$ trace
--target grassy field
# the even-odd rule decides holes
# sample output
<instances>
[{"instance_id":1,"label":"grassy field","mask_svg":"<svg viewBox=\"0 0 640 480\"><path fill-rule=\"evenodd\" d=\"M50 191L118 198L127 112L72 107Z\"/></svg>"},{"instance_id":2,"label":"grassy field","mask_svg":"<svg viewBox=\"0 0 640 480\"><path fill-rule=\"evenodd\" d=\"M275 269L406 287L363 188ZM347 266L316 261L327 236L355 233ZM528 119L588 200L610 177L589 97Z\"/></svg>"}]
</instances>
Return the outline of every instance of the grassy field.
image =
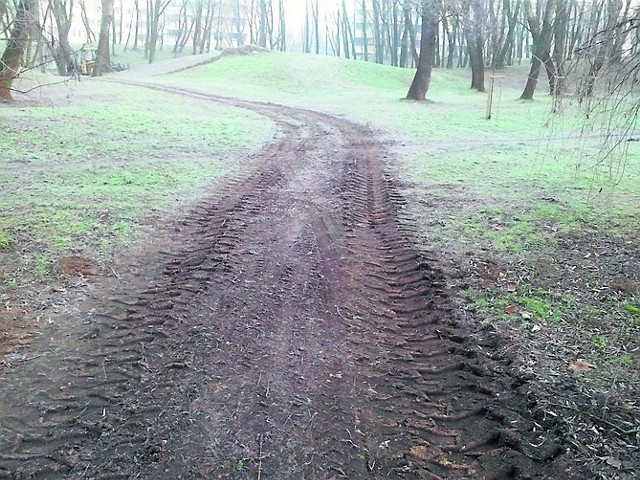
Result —
<instances>
[{"instance_id":1,"label":"grassy field","mask_svg":"<svg viewBox=\"0 0 640 480\"><path fill-rule=\"evenodd\" d=\"M52 99L41 101L48 88L38 94L37 100L0 108L0 122L4 125L0 143L0 255L22 261L3 261L0 270L0 283L7 285L18 285L31 278L44 279L50 274L56 259L65 254L82 252L95 258L124 246L146 218L182 205L201 196L204 189L223 176L233 173L241 159L270 139L274 132L273 125L258 115L242 110L225 107L206 109L191 101L167 102L165 95L145 90L102 83L87 79L79 83L56 88ZM39 75L35 82L48 83L51 79ZM158 105L163 105L162 114L158 114Z\"/></svg>"},{"instance_id":2,"label":"grassy field","mask_svg":"<svg viewBox=\"0 0 640 480\"><path fill-rule=\"evenodd\" d=\"M541 86L535 101L518 100L524 81L523 68L498 72L492 120L485 119L487 95L469 90L468 72L435 70L427 104L402 101L414 72L367 63L304 55L272 53L225 57L214 63L170 75L152 77L148 81L178 85L209 93L318 109L366 123L388 143L393 155L387 168L402 181L410 205L406 210L424 250L436 254L460 296L460 308L478 322L512 332L524 358L542 375L559 369L607 395L627 396L638 389L640 314L638 229L640 216L640 143L626 142L626 156L613 155L603 160L601 129L580 136L585 116L573 96L564 97L561 113L551 113L551 102ZM273 134L273 126L256 115L227 108L200 110L195 122L188 103L177 103L165 95L88 80L67 88L69 100L0 108L0 120L9 127L0 139L0 211L0 255L20 255L28 259L24 267L45 278L55 256L85 248L108 248L122 244L149 212L166 212L173 203L196 198L205 186L234 169L233 157L259 146ZM140 52L129 52L115 61L133 64L140 61ZM0 281L14 283L18 271L0 271ZM597 368L569 369L578 357Z\"/></svg>"}]
</instances>

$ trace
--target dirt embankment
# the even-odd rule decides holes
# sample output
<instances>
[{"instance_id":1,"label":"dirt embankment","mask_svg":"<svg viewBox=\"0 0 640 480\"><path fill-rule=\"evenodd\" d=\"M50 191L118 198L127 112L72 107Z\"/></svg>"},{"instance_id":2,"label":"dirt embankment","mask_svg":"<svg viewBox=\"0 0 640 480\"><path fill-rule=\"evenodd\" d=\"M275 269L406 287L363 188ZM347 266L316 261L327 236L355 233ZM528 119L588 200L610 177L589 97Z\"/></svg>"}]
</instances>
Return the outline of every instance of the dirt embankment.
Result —
<instances>
[{"instance_id":1,"label":"dirt embankment","mask_svg":"<svg viewBox=\"0 0 640 480\"><path fill-rule=\"evenodd\" d=\"M532 415L525 393L527 380L512 370L508 358L493 358L493 339L477 342L454 320L443 278L432 259L422 258L413 247L410 229L401 221L403 201L384 169L385 150L370 131L345 121L313 112L270 105L219 99L176 89L156 87L177 94L250 108L273 119L281 127L281 139L264 150L260 161L196 207L165 242L169 251L140 258L133 274L97 285L78 311L58 323L33 346L40 353L1 371L0 478L408 478L560 478L582 478L578 467L570 463L552 425Z\"/></svg>"}]
</instances>

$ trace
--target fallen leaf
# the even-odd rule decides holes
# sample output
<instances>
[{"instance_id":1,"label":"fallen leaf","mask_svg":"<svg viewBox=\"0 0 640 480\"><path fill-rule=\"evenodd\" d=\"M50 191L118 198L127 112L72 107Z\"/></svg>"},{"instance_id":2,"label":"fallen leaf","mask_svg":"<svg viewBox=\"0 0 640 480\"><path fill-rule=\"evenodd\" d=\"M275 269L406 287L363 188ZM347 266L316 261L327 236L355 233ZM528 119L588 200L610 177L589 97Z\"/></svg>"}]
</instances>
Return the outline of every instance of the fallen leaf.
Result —
<instances>
[{"instance_id":1,"label":"fallen leaf","mask_svg":"<svg viewBox=\"0 0 640 480\"><path fill-rule=\"evenodd\" d=\"M505 313L510 314L514 314L518 312L518 308L516 306L510 305L504 308Z\"/></svg>"},{"instance_id":2,"label":"fallen leaf","mask_svg":"<svg viewBox=\"0 0 640 480\"><path fill-rule=\"evenodd\" d=\"M577 360L569 365L569 369L575 372L587 372L591 370L596 368L596 366L595 365L588 362L584 359L577 359Z\"/></svg>"},{"instance_id":3,"label":"fallen leaf","mask_svg":"<svg viewBox=\"0 0 640 480\"><path fill-rule=\"evenodd\" d=\"M410 455L415 458L419 460L425 461L429 459L427 447L423 446L415 446L410 449Z\"/></svg>"},{"instance_id":4,"label":"fallen leaf","mask_svg":"<svg viewBox=\"0 0 640 480\"><path fill-rule=\"evenodd\" d=\"M541 329L540 325L537 325L537 324L532 327L531 331L535 333L536 332L540 331Z\"/></svg>"}]
</instances>

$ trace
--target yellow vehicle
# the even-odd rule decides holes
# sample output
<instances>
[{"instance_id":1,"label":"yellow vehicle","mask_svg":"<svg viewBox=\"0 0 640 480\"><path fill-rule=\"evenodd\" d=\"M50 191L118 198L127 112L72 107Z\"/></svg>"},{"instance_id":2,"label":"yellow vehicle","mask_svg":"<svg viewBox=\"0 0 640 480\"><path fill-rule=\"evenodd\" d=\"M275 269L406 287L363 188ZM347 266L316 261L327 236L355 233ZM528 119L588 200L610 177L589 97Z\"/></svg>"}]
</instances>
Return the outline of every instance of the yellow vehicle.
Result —
<instances>
[{"instance_id":1,"label":"yellow vehicle","mask_svg":"<svg viewBox=\"0 0 640 480\"><path fill-rule=\"evenodd\" d=\"M92 75L94 68L96 59L97 51L97 46L90 43L85 43L82 47L78 52L79 63L80 65L80 70L82 75Z\"/></svg>"}]
</instances>

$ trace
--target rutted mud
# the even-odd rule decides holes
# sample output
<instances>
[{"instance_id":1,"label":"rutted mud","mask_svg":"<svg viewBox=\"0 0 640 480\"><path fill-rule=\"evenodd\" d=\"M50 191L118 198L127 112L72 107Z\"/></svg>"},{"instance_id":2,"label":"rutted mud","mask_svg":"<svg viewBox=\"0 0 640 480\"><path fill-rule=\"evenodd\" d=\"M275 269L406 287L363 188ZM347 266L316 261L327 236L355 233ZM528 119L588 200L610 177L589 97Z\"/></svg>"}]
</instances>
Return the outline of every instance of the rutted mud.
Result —
<instances>
[{"instance_id":1,"label":"rutted mud","mask_svg":"<svg viewBox=\"0 0 640 480\"><path fill-rule=\"evenodd\" d=\"M153 87L172 93L249 108L272 118L280 127L282 138L266 150L257 166L230 180L215 197L201 203L185 221L181 246L155 259L137 283L121 285L80 312L88 321L69 338L52 338L41 356L3 370L0 397L0 478L238 478L276 479L385 478L579 478L562 457L562 444L527 412L526 380L513 375L505 359L491 359L491 345L476 345L454 320L442 276L430 261L419 256L401 219L403 201L384 169L385 149L366 128L312 111L216 98L167 87Z\"/></svg>"}]
</instances>

